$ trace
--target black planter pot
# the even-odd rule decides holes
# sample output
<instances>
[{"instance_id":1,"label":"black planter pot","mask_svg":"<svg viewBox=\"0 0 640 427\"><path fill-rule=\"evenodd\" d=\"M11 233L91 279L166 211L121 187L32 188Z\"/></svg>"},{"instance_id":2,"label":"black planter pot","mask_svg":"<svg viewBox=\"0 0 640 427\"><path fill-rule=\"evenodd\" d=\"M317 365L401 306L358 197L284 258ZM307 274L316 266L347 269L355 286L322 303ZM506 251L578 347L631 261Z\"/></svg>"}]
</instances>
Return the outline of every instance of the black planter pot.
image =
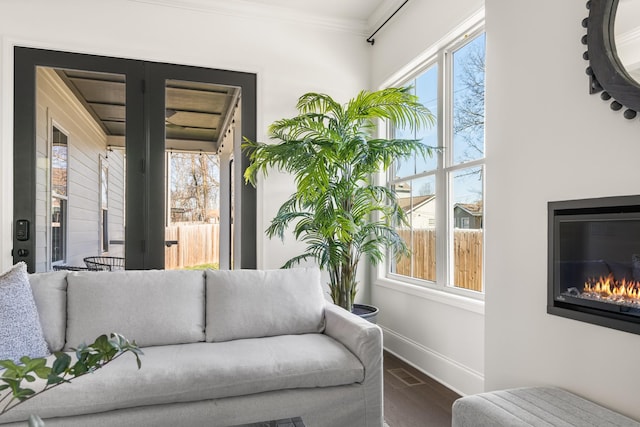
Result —
<instances>
[{"instance_id":1,"label":"black planter pot","mask_svg":"<svg viewBox=\"0 0 640 427\"><path fill-rule=\"evenodd\" d=\"M363 304L354 304L352 312L353 313L367 320L372 323L377 324L377 315L380 310L376 307L371 305Z\"/></svg>"}]
</instances>

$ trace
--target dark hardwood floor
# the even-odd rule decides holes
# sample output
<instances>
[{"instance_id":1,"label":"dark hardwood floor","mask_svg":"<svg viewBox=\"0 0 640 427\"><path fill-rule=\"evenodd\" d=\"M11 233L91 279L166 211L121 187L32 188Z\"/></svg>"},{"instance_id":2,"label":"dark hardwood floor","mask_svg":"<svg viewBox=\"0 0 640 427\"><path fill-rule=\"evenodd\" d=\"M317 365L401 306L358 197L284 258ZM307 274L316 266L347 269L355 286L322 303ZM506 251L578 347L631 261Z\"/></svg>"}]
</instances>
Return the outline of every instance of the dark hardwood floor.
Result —
<instances>
[{"instance_id":1,"label":"dark hardwood floor","mask_svg":"<svg viewBox=\"0 0 640 427\"><path fill-rule=\"evenodd\" d=\"M456 393L389 353L384 351L384 418L390 427L451 427L451 404L460 396Z\"/></svg>"}]
</instances>

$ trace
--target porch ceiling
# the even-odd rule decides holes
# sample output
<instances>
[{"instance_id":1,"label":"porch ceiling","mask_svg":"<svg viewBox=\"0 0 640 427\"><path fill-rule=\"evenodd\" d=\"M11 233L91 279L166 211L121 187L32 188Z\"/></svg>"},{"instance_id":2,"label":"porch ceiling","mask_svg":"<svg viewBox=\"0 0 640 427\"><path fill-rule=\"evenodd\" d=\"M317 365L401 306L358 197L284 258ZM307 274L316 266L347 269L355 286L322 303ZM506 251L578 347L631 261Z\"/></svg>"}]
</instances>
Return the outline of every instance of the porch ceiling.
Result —
<instances>
[{"instance_id":1,"label":"porch ceiling","mask_svg":"<svg viewBox=\"0 0 640 427\"><path fill-rule=\"evenodd\" d=\"M234 109L238 88L213 84L173 80L167 80L166 85L165 137L167 149L210 152L217 151L221 137L224 136L224 126L228 123ZM125 86L125 77L121 75L77 70L55 70L60 77L83 105L115 145L124 145L126 123Z\"/></svg>"}]
</instances>

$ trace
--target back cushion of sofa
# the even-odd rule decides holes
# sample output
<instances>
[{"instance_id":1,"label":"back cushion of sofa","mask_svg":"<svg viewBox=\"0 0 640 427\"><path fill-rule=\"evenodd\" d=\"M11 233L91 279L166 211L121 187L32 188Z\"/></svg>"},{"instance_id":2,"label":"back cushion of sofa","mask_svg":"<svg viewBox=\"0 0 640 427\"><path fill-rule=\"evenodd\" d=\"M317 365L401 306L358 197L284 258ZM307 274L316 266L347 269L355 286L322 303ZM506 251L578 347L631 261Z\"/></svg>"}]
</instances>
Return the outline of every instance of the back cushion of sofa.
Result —
<instances>
[{"instance_id":1,"label":"back cushion of sofa","mask_svg":"<svg viewBox=\"0 0 640 427\"><path fill-rule=\"evenodd\" d=\"M57 272L37 273L29 274L29 280L41 323L44 336L51 352L60 351L64 348L66 329L66 316L67 290L66 271L61 271Z\"/></svg>"},{"instance_id":2,"label":"back cushion of sofa","mask_svg":"<svg viewBox=\"0 0 640 427\"><path fill-rule=\"evenodd\" d=\"M83 343L92 343L99 335L117 332L141 346L166 345L204 341L204 273L200 271L169 271L150 270L144 271L98 272L73 272L68 274L68 309L66 351Z\"/></svg>"},{"instance_id":3,"label":"back cushion of sofa","mask_svg":"<svg viewBox=\"0 0 640 427\"><path fill-rule=\"evenodd\" d=\"M313 333L322 332L324 327L324 308L325 302L320 281L320 271L316 268L298 268L278 270L225 270L219 271L207 270L206 275L206 339L209 343L236 339L295 334Z\"/></svg>"}]
</instances>

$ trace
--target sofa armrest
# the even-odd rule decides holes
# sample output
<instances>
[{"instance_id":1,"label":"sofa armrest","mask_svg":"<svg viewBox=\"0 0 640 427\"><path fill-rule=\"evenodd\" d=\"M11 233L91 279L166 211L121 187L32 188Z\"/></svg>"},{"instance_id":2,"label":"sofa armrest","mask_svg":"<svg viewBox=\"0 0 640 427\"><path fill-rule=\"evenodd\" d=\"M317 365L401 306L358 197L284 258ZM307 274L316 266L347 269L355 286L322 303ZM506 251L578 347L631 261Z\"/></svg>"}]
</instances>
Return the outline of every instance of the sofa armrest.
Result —
<instances>
[{"instance_id":1,"label":"sofa armrest","mask_svg":"<svg viewBox=\"0 0 640 427\"><path fill-rule=\"evenodd\" d=\"M376 325L358 316L353 314L334 304L328 303L325 307L325 334L340 342L359 358L366 368L370 368L374 366L380 366L382 359L382 333L380 328Z\"/></svg>"},{"instance_id":2,"label":"sofa armrest","mask_svg":"<svg viewBox=\"0 0 640 427\"><path fill-rule=\"evenodd\" d=\"M380 327L331 303L327 303L325 307L325 329L324 333L342 344L360 360L364 368L363 397L366 407L366 426L382 426L383 416L383 336Z\"/></svg>"}]
</instances>

